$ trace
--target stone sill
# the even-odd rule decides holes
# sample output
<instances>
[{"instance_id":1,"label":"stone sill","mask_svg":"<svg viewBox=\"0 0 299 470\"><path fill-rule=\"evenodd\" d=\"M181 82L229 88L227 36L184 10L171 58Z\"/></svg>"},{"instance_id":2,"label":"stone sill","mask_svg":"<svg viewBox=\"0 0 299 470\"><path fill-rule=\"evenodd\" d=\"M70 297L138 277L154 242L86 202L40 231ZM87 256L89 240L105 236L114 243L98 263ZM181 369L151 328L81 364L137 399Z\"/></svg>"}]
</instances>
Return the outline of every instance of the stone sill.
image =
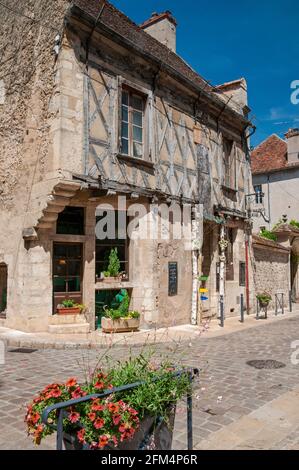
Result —
<instances>
[{"instance_id":1,"label":"stone sill","mask_svg":"<svg viewBox=\"0 0 299 470\"><path fill-rule=\"evenodd\" d=\"M95 283L95 290L118 290L123 288L126 289L131 289L134 287L133 283L132 283L128 281L110 282L101 281Z\"/></svg>"}]
</instances>

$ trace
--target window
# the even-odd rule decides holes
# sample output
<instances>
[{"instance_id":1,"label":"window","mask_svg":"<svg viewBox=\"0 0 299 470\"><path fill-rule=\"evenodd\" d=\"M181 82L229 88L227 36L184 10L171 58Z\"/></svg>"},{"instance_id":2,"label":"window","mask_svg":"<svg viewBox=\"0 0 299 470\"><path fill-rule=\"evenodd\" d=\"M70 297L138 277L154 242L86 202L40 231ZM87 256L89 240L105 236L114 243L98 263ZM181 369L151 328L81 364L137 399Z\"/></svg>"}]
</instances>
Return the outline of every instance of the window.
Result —
<instances>
[{"instance_id":1,"label":"window","mask_svg":"<svg viewBox=\"0 0 299 470\"><path fill-rule=\"evenodd\" d=\"M114 231L115 235L114 239L107 238L103 239L96 238L96 278L101 278L101 273L107 270L109 262L109 256L112 249L117 248L117 252L120 263L120 271L125 272L128 276L128 247L127 238L122 237L123 230L119 229L119 211L114 211L114 217L111 218L115 223ZM102 216L96 217L96 223L107 216L107 212L104 212ZM126 221L126 230L127 226L128 221Z\"/></svg>"},{"instance_id":2,"label":"window","mask_svg":"<svg viewBox=\"0 0 299 470\"><path fill-rule=\"evenodd\" d=\"M84 208L80 207L66 207L58 216L56 234L60 234L84 235Z\"/></svg>"},{"instance_id":3,"label":"window","mask_svg":"<svg viewBox=\"0 0 299 470\"><path fill-rule=\"evenodd\" d=\"M245 279L246 267L246 263L244 262L240 262L239 265L239 286L245 286Z\"/></svg>"},{"instance_id":4,"label":"window","mask_svg":"<svg viewBox=\"0 0 299 470\"><path fill-rule=\"evenodd\" d=\"M7 287L8 269L6 264L4 263L0 263L0 314L4 314L6 312L7 304Z\"/></svg>"},{"instance_id":5,"label":"window","mask_svg":"<svg viewBox=\"0 0 299 470\"><path fill-rule=\"evenodd\" d=\"M122 91L121 120L121 154L138 158L142 158L144 153L144 120L145 100L143 96L125 87Z\"/></svg>"},{"instance_id":6,"label":"window","mask_svg":"<svg viewBox=\"0 0 299 470\"><path fill-rule=\"evenodd\" d=\"M263 202L263 198L262 185L255 185L254 187L255 195L256 193L255 200L256 204L262 204Z\"/></svg>"},{"instance_id":7,"label":"window","mask_svg":"<svg viewBox=\"0 0 299 470\"><path fill-rule=\"evenodd\" d=\"M226 280L229 281L233 281L234 279L234 261L233 254L234 234L234 229L232 228L228 228L227 231L227 239L228 243L226 255Z\"/></svg>"},{"instance_id":8,"label":"window","mask_svg":"<svg viewBox=\"0 0 299 470\"><path fill-rule=\"evenodd\" d=\"M234 142L231 140L223 137L223 155L224 173L223 184L226 188L234 190L236 189L236 163L234 146Z\"/></svg>"}]
</instances>

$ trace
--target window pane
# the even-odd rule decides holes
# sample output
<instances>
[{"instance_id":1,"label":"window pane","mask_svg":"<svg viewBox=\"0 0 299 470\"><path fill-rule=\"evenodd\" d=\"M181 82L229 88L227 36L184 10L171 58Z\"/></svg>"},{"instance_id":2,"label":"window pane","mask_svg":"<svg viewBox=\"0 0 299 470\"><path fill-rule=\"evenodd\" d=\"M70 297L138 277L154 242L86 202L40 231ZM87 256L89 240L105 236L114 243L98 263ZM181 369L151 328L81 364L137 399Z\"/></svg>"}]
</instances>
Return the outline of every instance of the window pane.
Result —
<instances>
[{"instance_id":1,"label":"window pane","mask_svg":"<svg viewBox=\"0 0 299 470\"><path fill-rule=\"evenodd\" d=\"M128 124L124 123L122 123L122 127L121 132L122 137L127 138L128 138Z\"/></svg>"},{"instance_id":2,"label":"window pane","mask_svg":"<svg viewBox=\"0 0 299 470\"><path fill-rule=\"evenodd\" d=\"M127 140L123 138L122 140L121 151L122 154L128 155L129 146L128 144L128 140Z\"/></svg>"},{"instance_id":3,"label":"window pane","mask_svg":"<svg viewBox=\"0 0 299 470\"><path fill-rule=\"evenodd\" d=\"M139 143L135 142L133 142L133 153L134 157L138 157L138 158L142 157L143 151L143 145Z\"/></svg>"},{"instance_id":4,"label":"window pane","mask_svg":"<svg viewBox=\"0 0 299 470\"><path fill-rule=\"evenodd\" d=\"M133 126L133 140L138 142L142 142L143 138L142 140L142 128L140 127Z\"/></svg>"},{"instance_id":5,"label":"window pane","mask_svg":"<svg viewBox=\"0 0 299 470\"><path fill-rule=\"evenodd\" d=\"M66 278L62 277L54 277L53 282L53 288L54 292L66 292Z\"/></svg>"},{"instance_id":6,"label":"window pane","mask_svg":"<svg viewBox=\"0 0 299 470\"><path fill-rule=\"evenodd\" d=\"M82 255L81 254L81 245L69 245L67 246L68 252L68 258L76 258L81 259Z\"/></svg>"},{"instance_id":7,"label":"window pane","mask_svg":"<svg viewBox=\"0 0 299 470\"><path fill-rule=\"evenodd\" d=\"M57 234L65 234L84 235L84 208L78 207L72 207L68 206L58 215L57 224Z\"/></svg>"},{"instance_id":8,"label":"window pane","mask_svg":"<svg viewBox=\"0 0 299 470\"><path fill-rule=\"evenodd\" d=\"M60 257L65 258L67 255L67 246L65 245L59 244L55 244L54 247L54 257Z\"/></svg>"},{"instance_id":9,"label":"window pane","mask_svg":"<svg viewBox=\"0 0 299 470\"><path fill-rule=\"evenodd\" d=\"M54 260L53 274L55 275L64 276L66 275L66 268L67 264L65 259L57 259L59 260Z\"/></svg>"},{"instance_id":10,"label":"window pane","mask_svg":"<svg viewBox=\"0 0 299 470\"><path fill-rule=\"evenodd\" d=\"M142 98L135 95L134 95L132 96L131 97L131 104L132 108L133 108L137 110L142 111L143 109L143 102Z\"/></svg>"},{"instance_id":11,"label":"window pane","mask_svg":"<svg viewBox=\"0 0 299 470\"><path fill-rule=\"evenodd\" d=\"M142 112L137 111L133 111L133 124L137 125L141 127L142 127L142 119L143 115Z\"/></svg>"},{"instance_id":12,"label":"window pane","mask_svg":"<svg viewBox=\"0 0 299 470\"><path fill-rule=\"evenodd\" d=\"M68 262L68 274L69 276L78 275L80 276L81 268L81 261L76 261L72 260Z\"/></svg>"},{"instance_id":13,"label":"window pane","mask_svg":"<svg viewBox=\"0 0 299 470\"><path fill-rule=\"evenodd\" d=\"M128 107L124 106L122 106L122 121L128 122Z\"/></svg>"},{"instance_id":14,"label":"window pane","mask_svg":"<svg viewBox=\"0 0 299 470\"><path fill-rule=\"evenodd\" d=\"M69 278L68 281L68 292L80 292L80 277L76 277L72 278Z\"/></svg>"},{"instance_id":15,"label":"window pane","mask_svg":"<svg viewBox=\"0 0 299 470\"><path fill-rule=\"evenodd\" d=\"M128 105L128 92L123 91L122 94L122 104L127 105Z\"/></svg>"}]
</instances>

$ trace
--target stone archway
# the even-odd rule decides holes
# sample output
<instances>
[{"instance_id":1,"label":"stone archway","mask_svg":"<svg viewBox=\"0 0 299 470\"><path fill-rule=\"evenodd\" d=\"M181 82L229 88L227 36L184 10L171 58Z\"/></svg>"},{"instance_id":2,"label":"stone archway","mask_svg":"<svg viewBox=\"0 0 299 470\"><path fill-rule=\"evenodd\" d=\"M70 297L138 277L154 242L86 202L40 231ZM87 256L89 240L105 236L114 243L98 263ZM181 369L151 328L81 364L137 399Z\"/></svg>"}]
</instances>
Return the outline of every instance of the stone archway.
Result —
<instances>
[{"instance_id":1,"label":"stone archway","mask_svg":"<svg viewBox=\"0 0 299 470\"><path fill-rule=\"evenodd\" d=\"M7 302L7 287L8 269L7 265L4 263L0 263L0 314L3 318L4 317L6 316Z\"/></svg>"}]
</instances>

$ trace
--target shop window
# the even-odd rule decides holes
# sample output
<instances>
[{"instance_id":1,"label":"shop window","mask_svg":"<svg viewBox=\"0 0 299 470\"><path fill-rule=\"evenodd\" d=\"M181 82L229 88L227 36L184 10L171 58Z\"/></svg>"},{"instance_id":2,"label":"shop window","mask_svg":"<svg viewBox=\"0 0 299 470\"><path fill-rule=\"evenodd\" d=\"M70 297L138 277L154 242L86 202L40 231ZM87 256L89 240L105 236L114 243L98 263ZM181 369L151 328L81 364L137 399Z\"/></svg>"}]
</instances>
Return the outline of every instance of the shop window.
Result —
<instances>
[{"instance_id":1,"label":"shop window","mask_svg":"<svg viewBox=\"0 0 299 470\"><path fill-rule=\"evenodd\" d=\"M74 207L68 206L58 215L56 233L59 234L82 235L84 235L84 208L80 207Z\"/></svg>"},{"instance_id":2,"label":"shop window","mask_svg":"<svg viewBox=\"0 0 299 470\"><path fill-rule=\"evenodd\" d=\"M122 91L121 110L121 148L120 152L122 155L126 155L137 158L144 158L144 144L145 140L144 131L145 111L146 101L144 95L141 94L129 88L125 87Z\"/></svg>"},{"instance_id":3,"label":"shop window","mask_svg":"<svg viewBox=\"0 0 299 470\"><path fill-rule=\"evenodd\" d=\"M124 227L120 227L119 220L123 220L123 217L119 218L119 211L114 211L112 217L108 218L114 225L110 233L114 234L113 238L108 238L100 239L96 237L96 278L100 278L103 272L107 271L109 261L109 257L111 250L116 248L118 257L120 261L120 271L128 276L128 240L126 236L126 232L128 223L128 219L126 215L124 219L126 225L124 231ZM108 210L101 215L96 217L96 223L98 224L102 219L107 217Z\"/></svg>"}]
</instances>

